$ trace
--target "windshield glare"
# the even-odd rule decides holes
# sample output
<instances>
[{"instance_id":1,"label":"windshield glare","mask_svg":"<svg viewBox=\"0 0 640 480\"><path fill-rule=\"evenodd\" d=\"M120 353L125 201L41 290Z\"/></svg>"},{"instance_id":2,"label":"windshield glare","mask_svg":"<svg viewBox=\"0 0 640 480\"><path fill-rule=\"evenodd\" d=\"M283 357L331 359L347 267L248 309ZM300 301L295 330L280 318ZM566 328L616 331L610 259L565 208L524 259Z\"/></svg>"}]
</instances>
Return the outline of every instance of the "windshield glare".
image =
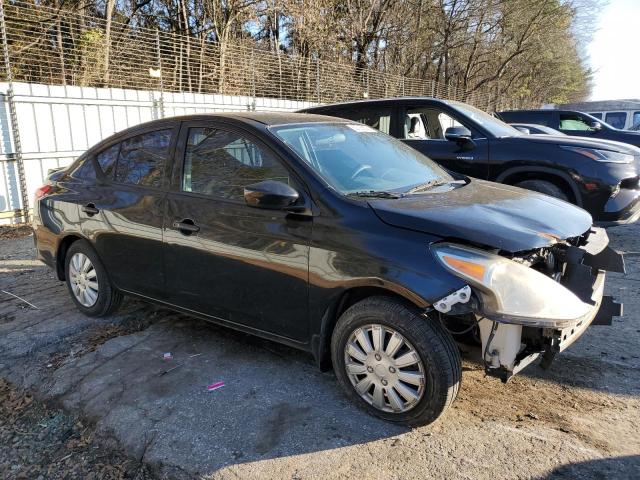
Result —
<instances>
[{"instance_id":1,"label":"windshield glare","mask_svg":"<svg viewBox=\"0 0 640 480\"><path fill-rule=\"evenodd\" d=\"M405 192L418 185L430 182L446 182L454 180L446 171L425 156L401 142L368 126L354 123L310 123L306 124L272 127L271 131L290 148L333 188L343 194L374 191Z\"/></svg>"},{"instance_id":2,"label":"windshield glare","mask_svg":"<svg viewBox=\"0 0 640 480\"><path fill-rule=\"evenodd\" d=\"M450 102L450 106L469 118L481 126L495 137L499 138L504 137L520 136L524 134L513 127L491 115L470 105L458 102Z\"/></svg>"}]
</instances>

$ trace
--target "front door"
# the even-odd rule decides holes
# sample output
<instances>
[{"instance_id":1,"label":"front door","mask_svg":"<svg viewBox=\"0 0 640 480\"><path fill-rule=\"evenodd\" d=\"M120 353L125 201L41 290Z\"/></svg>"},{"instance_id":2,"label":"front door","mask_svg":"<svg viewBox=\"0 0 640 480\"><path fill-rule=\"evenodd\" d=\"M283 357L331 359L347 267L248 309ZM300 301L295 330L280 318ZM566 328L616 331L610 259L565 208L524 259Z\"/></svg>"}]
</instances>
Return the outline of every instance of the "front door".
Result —
<instances>
[{"instance_id":1,"label":"front door","mask_svg":"<svg viewBox=\"0 0 640 480\"><path fill-rule=\"evenodd\" d=\"M449 170L473 177L487 179L489 175L488 140L471 125L466 124L455 116L455 114L435 105L408 107L400 112L400 117L404 124L401 134L401 138L404 142L432 159ZM464 149L454 142L446 140L445 135L446 128L455 126L463 126L470 130L475 147L469 150Z\"/></svg>"},{"instance_id":2,"label":"front door","mask_svg":"<svg viewBox=\"0 0 640 480\"><path fill-rule=\"evenodd\" d=\"M179 306L226 321L301 341L307 340L308 332L308 280L309 246L312 223L311 218L282 211L264 210L246 206L243 195L243 186L270 179L289 183L303 195L301 185L273 151L245 131L209 123L184 123L181 130L175 165L179 170L174 176L174 184L168 197L164 231L168 300Z\"/></svg>"}]
</instances>

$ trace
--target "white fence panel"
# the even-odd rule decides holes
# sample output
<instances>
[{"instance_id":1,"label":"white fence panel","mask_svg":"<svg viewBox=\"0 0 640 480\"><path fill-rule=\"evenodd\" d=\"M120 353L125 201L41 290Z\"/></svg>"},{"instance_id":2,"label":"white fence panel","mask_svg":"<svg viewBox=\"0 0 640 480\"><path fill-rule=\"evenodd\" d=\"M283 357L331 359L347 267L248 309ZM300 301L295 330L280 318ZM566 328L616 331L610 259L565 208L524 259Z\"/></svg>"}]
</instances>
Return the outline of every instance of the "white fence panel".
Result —
<instances>
[{"instance_id":1,"label":"white fence panel","mask_svg":"<svg viewBox=\"0 0 640 480\"><path fill-rule=\"evenodd\" d=\"M315 103L271 98L255 98L248 96L234 96L215 94L165 93L114 88L104 88L14 83L14 95L25 170L27 189L30 196L42 184L49 169L68 165L86 149L114 133L143 122L159 118L190 114L253 110L262 111L291 111L310 106ZM13 221L14 213L21 205L17 167L13 155L12 128L6 95L8 88L8 83L0 83L0 224Z\"/></svg>"}]
</instances>

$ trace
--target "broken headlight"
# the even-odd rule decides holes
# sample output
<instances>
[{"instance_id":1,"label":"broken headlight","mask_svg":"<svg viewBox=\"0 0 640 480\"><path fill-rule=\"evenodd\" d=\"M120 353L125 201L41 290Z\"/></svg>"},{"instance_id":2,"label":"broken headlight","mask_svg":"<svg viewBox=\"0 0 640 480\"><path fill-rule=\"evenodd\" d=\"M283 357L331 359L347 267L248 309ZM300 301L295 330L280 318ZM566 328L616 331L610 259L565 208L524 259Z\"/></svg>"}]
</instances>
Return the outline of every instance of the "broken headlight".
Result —
<instances>
[{"instance_id":1,"label":"broken headlight","mask_svg":"<svg viewBox=\"0 0 640 480\"><path fill-rule=\"evenodd\" d=\"M449 271L468 282L474 289L481 301L480 313L490 319L501 322L543 327L560 328L577 323L590 312L592 307L582 301L568 289L547 276L533 269L503 257L478 249L447 243L431 245L431 248L439 262Z\"/></svg>"}]
</instances>

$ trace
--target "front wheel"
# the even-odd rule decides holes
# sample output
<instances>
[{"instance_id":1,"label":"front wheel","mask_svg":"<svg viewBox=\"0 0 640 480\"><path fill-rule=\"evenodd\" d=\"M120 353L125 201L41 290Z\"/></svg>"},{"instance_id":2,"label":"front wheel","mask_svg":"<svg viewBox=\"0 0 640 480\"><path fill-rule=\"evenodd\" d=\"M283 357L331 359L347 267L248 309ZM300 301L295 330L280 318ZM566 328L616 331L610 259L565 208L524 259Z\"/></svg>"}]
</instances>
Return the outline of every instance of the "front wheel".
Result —
<instances>
[{"instance_id":1,"label":"front wheel","mask_svg":"<svg viewBox=\"0 0 640 480\"><path fill-rule=\"evenodd\" d=\"M436 420L453 402L459 389L461 378L461 363L458 349L452 338L438 322L432 321L411 308L391 298L383 297L371 297L349 307L340 318L333 333L331 346L334 369L339 382L350 399L370 413L386 420L413 425L427 424Z\"/></svg>"},{"instance_id":2,"label":"front wheel","mask_svg":"<svg viewBox=\"0 0 640 480\"><path fill-rule=\"evenodd\" d=\"M545 194L561 200L569 202L570 201L567 195L561 188L554 184L550 182L542 180L527 180L514 185L520 188L526 189Z\"/></svg>"}]
</instances>

